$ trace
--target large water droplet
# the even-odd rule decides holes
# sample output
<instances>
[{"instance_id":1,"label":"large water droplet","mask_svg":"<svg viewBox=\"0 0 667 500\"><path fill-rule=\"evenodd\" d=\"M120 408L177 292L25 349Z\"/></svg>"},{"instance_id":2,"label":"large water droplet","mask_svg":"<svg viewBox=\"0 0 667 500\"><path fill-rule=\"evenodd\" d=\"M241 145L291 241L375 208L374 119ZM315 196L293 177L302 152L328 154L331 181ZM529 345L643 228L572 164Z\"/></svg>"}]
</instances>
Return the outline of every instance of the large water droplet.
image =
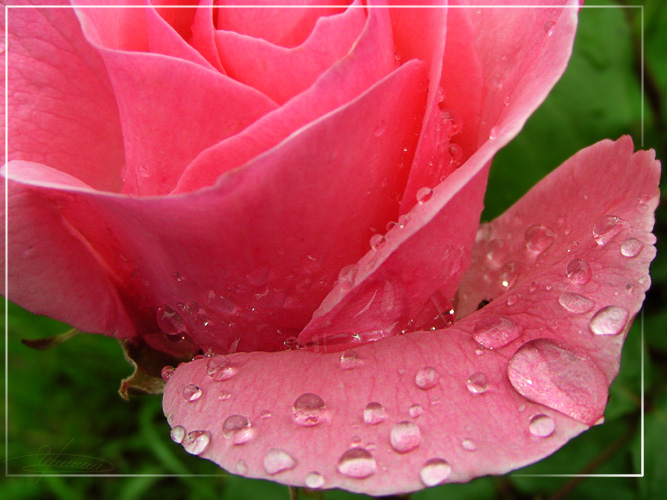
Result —
<instances>
[{"instance_id":1,"label":"large water droplet","mask_svg":"<svg viewBox=\"0 0 667 500\"><path fill-rule=\"evenodd\" d=\"M358 267L355 263L344 267L340 270L338 278L338 282L340 287L344 290L350 290L354 285L354 283L358 269Z\"/></svg>"},{"instance_id":2,"label":"large water droplet","mask_svg":"<svg viewBox=\"0 0 667 500\"><path fill-rule=\"evenodd\" d=\"M440 484L446 480L451 475L451 466L444 460L439 458L435 458L427 461L422 468L420 472L420 478L425 486L430 487Z\"/></svg>"},{"instance_id":3,"label":"large water droplet","mask_svg":"<svg viewBox=\"0 0 667 500\"><path fill-rule=\"evenodd\" d=\"M254 431L248 418L242 415L232 415L227 417L223 423L222 430L223 436L227 439L231 440L233 444L238 445L243 444L251 440L254 434Z\"/></svg>"},{"instance_id":4,"label":"large water droplet","mask_svg":"<svg viewBox=\"0 0 667 500\"><path fill-rule=\"evenodd\" d=\"M177 443L180 444L182 443L185 437L186 431L184 427L179 425L172 428L171 431L170 435L172 440Z\"/></svg>"},{"instance_id":5,"label":"large water droplet","mask_svg":"<svg viewBox=\"0 0 667 500\"><path fill-rule=\"evenodd\" d=\"M593 234L597 244L601 246L607 243L618 233L623 229L623 222L620 218L610 215L606 215L599 218L595 223L593 227Z\"/></svg>"},{"instance_id":6,"label":"large water droplet","mask_svg":"<svg viewBox=\"0 0 667 500\"><path fill-rule=\"evenodd\" d=\"M377 467L375 459L369 451L362 447L353 447L344 452L340 458L336 469L343 475L353 478L360 479L368 477L374 473Z\"/></svg>"},{"instance_id":7,"label":"large water droplet","mask_svg":"<svg viewBox=\"0 0 667 500\"><path fill-rule=\"evenodd\" d=\"M314 489L319 489L323 487L325 483L325 479L319 472L313 471L306 475L305 480L305 484L307 488Z\"/></svg>"},{"instance_id":8,"label":"large water droplet","mask_svg":"<svg viewBox=\"0 0 667 500\"><path fill-rule=\"evenodd\" d=\"M543 414L539 414L532 417L529 424L529 430L532 435L539 437L547 437L553 434L555 428L555 424L554 420L550 417Z\"/></svg>"},{"instance_id":9,"label":"large water droplet","mask_svg":"<svg viewBox=\"0 0 667 500\"><path fill-rule=\"evenodd\" d=\"M467 383L467 387L470 393L475 394L480 394L485 393L489 386L488 376L482 372L475 372L468 378Z\"/></svg>"},{"instance_id":10,"label":"large water droplet","mask_svg":"<svg viewBox=\"0 0 667 500\"><path fill-rule=\"evenodd\" d=\"M494 315L488 315L479 320L473 329L473 337L478 343L490 349L500 348L519 338L521 332L519 327L510 319L504 316Z\"/></svg>"},{"instance_id":11,"label":"large water droplet","mask_svg":"<svg viewBox=\"0 0 667 500\"><path fill-rule=\"evenodd\" d=\"M431 188L427 187L423 187L418 190L416 194L416 198L419 204L423 204L427 202L431 199L433 194L433 190Z\"/></svg>"},{"instance_id":12,"label":"large water droplet","mask_svg":"<svg viewBox=\"0 0 667 500\"><path fill-rule=\"evenodd\" d=\"M182 393L184 398L188 401L193 402L199 399L202 395L202 391L197 385L193 384L187 384L183 389Z\"/></svg>"},{"instance_id":13,"label":"large water droplet","mask_svg":"<svg viewBox=\"0 0 667 500\"><path fill-rule=\"evenodd\" d=\"M264 457L263 464L265 471L270 475L275 475L281 472L295 468L299 462L287 452L281 449L274 448L269 450Z\"/></svg>"},{"instance_id":14,"label":"large water droplet","mask_svg":"<svg viewBox=\"0 0 667 500\"><path fill-rule=\"evenodd\" d=\"M304 393L295 400L292 410L294 419L297 424L303 426L314 426L319 424L320 422L326 415L325 403L321 397L312 393Z\"/></svg>"},{"instance_id":15,"label":"large water droplet","mask_svg":"<svg viewBox=\"0 0 667 500\"><path fill-rule=\"evenodd\" d=\"M423 390L428 390L438 385L439 379L439 374L434 367L427 366L422 368L417 371L415 378L415 383L417 387Z\"/></svg>"},{"instance_id":16,"label":"large water droplet","mask_svg":"<svg viewBox=\"0 0 667 500\"><path fill-rule=\"evenodd\" d=\"M366 424L375 425L384 422L386 419L386 412L384 407L380 403L376 402L370 402L365 406L363 413L363 419Z\"/></svg>"},{"instance_id":17,"label":"large water droplet","mask_svg":"<svg viewBox=\"0 0 667 500\"><path fill-rule=\"evenodd\" d=\"M186 452L195 455L201 455L207 448L211 439L211 433L208 431L196 430L188 433L184 438L181 444L182 444Z\"/></svg>"},{"instance_id":18,"label":"large water droplet","mask_svg":"<svg viewBox=\"0 0 667 500\"><path fill-rule=\"evenodd\" d=\"M595 305L592 300L578 294L570 292L562 292L558 298L560 305L568 311L577 314L582 314L590 311Z\"/></svg>"},{"instance_id":19,"label":"large water droplet","mask_svg":"<svg viewBox=\"0 0 667 500\"><path fill-rule=\"evenodd\" d=\"M556 238L556 234L544 225L532 225L525 231L525 243L528 250L536 254L541 254L552 245Z\"/></svg>"},{"instance_id":20,"label":"large water droplet","mask_svg":"<svg viewBox=\"0 0 667 500\"><path fill-rule=\"evenodd\" d=\"M207 366L207 373L214 381L223 381L229 379L236 373L236 369L232 364L228 357L223 355L215 355L208 359Z\"/></svg>"},{"instance_id":21,"label":"large water droplet","mask_svg":"<svg viewBox=\"0 0 667 500\"><path fill-rule=\"evenodd\" d=\"M402 453L408 452L418 447L422 440L420 428L415 423L408 421L401 421L392 428L390 432L390 444L395 451Z\"/></svg>"},{"instance_id":22,"label":"large water droplet","mask_svg":"<svg viewBox=\"0 0 667 500\"><path fill-rule=\"evenodd\" d=\"M353 350L349 350L344 352L341 356L340 361L340 365L343 370L349 370L357 368L363 365L363 360L359 356L357 352Z\"/></svg>"},{"instance_id":23,"label":"large water droplet","mask_svg":"<svg viewBox=\"0 0 667 500\"><path fill-rule=\"evenodd\" d=\"M185 333L186 328L182 319L179 314L168 306L166 305L162 307L158 307L156 314L156 320L159 328L167 335L175 335Z\"/></svg>"},{"instance_id":24,"label":"large water droplet","mask_svg":"<svg viewBox=\"0 0 667 500\"><path fill-rule=\"evenodd\" d=\"M616 335L622 332L625 328L627 324L629 316L629 312L621 306L606 306L597 311L592 318L589 324L589 327L592 332L597 335Z\"/></svg>"},{"instance_id":25,"label":"large water droplet","mask_svg":"<svg viewBox=\"0 0 667 500\"><path fill-rule=\"evenodd\" d=\"M627 238L621 245L620 251L623 256L630 258L636 257L640 253L643 248L644 244L640 240L633 238Z\"/></svg>"},{"instance_id":26,"label":"large water droplet","mask_svg":"<svg viewBox=\"0 0 667 500\"><path fill-rule=\"evenodd\" d=\"M515 352L508 364L508 377L513 387L522 395L528 399L554 409L589 425L595 422L602 415L607 399L608 379L597 367L593 361L579 356L562 346L549 339L535 339L525 344Z\"/></svg>"},{"instance_id":27,"label":"large water droplet","mask_svg":"<svg viewBox=\"0 0 667 500\"><path fill-rule=\"evenodd\" d=\"M566 270L566 274L569 280L575 285L582 286L589 282L592 276L592 271L590 265L582 259L574 259L568 263Z\"/></svg>"}]
</instances>

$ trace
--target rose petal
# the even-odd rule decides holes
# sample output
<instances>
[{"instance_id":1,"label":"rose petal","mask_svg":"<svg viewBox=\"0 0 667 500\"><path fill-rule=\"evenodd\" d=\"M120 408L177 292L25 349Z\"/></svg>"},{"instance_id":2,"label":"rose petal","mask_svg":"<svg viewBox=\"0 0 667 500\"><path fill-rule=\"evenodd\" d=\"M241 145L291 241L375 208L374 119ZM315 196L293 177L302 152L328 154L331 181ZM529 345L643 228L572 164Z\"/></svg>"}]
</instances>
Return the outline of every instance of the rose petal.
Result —
<instances>
[{"instance_id":1,"label":"rose petal","mask_svg":"<svg viewBox=\"0 0 667 500\"><path fill-rule=\"evenodd\" d=\"M521 255L543 248L543 254L524 257L533 264L515 284L522 297L510 307L502 296L443 331L411 333L360 346L344 353L320 354L304 351L229 355L223 362L233 368L233 375L220 383L207 374L207 363L221 364L203 358L180 366L165 387L163 406L171 427L210 432L210 442L201 455L231 472L303 487L314 470L323 488L339 488L374 495L403 493L444 482L464 482L481 475L505 473L545 457L601 419L609 385L618 371L621 344L629 325L623 324L616 335L608 330L619 323L606 317L605 328L590 327L596 313L576 314L566 311L556 298L561 291L574 289L595 299L597 305L624 308L630 316L617 316L624 322L638 311L648 284L648 266L655 253L655 239L650 232L658 199L659 164L651 151L632 154L632 142L627 137L615 143L606 140L579 153L537 186L504 215L491 224L492 230ZM222 422L231 415L243 415L251 423L252 437L239 445L223 435ZM592 234L596 218L609 212L623 218L622 229L601 246ZM596 272L588 283L573 284L572 279L581 268L566 269L573 256L588 259ZM563 232L549 245L549 234L534 230L529 232L535 239L528 248L522 238L526 224L538 222ZM266 471L263 460L272 450L281 450L291 458L289 469ZM183 396L183 388L192 383L202 390L202 397L192 403ZM545 199L566 209L566 220L557 227L558 213ZM504 328L506 341L489 349L478 343L500 338ZM487 249L485 240L476 245L474 255L479 259ZM478 262L482 270L469 272L468 277L497 269ZM638 245L625 243L629 237L644 244L633 257ZM539 279L539 290L523 290ZM223 390L226 400L217 396Z\"/></svg>"},{"instance_id":2,"label":"rose petal","mask_svg":"<svg viewBox=\"0 0 667 500\"><path fill-rule=\"evenodd\" d=\"M85 39L72 9L38 8L8 8L8 31L11 38L11 49L7 50L9 103L8 112L8 158L46 163L81 180L97 189L112 191L118 191L122 184L120 173L124 162L121 132L117 108L111 85L105 74L104 62Z\"/></svg>"},{"instance_id":3,"label":"rose petal","mask_svg":"<svg viewBox=\"0 0 667 500\"><path fill-rule=\"evenodd\" d=\"M366 16L364 9L352 7L340 14L319 18L313 30L305 41L296 47L288 48L274 45L262 39L240 34L236 32L219 30L214 34L221 62L227 74L237 80L259 90L276 102L281 104L306 89L325 71L348 53L364 27ZM246 14L257 9L238 9ZM355 0L352 5L359 6L359 0Z\"/></svg>"}]
</instances>

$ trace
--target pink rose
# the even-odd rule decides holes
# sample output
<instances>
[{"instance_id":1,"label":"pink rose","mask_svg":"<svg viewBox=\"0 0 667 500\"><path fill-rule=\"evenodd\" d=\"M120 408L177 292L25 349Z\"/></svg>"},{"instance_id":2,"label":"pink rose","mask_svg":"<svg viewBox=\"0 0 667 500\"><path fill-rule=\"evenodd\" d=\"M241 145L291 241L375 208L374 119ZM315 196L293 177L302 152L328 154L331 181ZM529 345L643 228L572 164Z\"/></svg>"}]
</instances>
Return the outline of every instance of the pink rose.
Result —
<instances>
[{"instance_id":1,"label":"pink rose","mask_svg":"<svg viewBox=\"0 0 667 500\"><path fill-rule=\"evenodd\" d=\"M2 169L8 185L8 298L36 313L51 316L84 331L122 338L128 351L161 366L162 359L186 363L164 369L164 408L176 443L234 473L314 488L339 488L381 496L508 471L540 459L602 419L608 387L618 371L621 345L649 286L648 267L655 254L652 230L660 165L652 152L635 152L630 138L601 142L576 154L494 222L478 227L490 160L517 133L563 72L570 54L577 21L576 1L562 1L563 7L512 9L388 9L373 1L316 9L212 9L206 0L197 8L83 8L92 2L75 0L76 9L10 8L8 19L8 162Z\"/></svg>"}]
</instances>

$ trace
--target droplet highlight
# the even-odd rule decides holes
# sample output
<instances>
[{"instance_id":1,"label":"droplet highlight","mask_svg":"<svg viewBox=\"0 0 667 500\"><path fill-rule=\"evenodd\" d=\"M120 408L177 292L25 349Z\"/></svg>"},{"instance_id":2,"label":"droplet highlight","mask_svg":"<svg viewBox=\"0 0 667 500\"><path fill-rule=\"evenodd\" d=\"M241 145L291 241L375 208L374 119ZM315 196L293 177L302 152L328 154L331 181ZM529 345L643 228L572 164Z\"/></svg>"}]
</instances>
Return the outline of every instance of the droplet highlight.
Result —
<instances>
[{"instance_id":1,"label":"droplet highlight","mask_svg":"<svg viewBox=\"0 0 667 500\"><path fill-rule=\"evenodd\" d=\"M182 393L184 398L189 402L193 402L199 399L202 395L202 391L197 385L193 384L187 384L183 389Z\"/></svg>"},{"instance_id":2,"label":"droplet highlight","mask_svg":"<svg viewBox=\"0 0 667 500\"><path fill-rule=\"evenodd\" d=\"M416 198L419 204L423 204L427 202L431 199L433 194L433 190L431 188L427 187L423 187L418 190L416 194Z\"/></svg>"},{"instance_id":3,"label":"droplet highlight","mask_svg":"<svg viewBox=\"0 0 667 500\"><path fill-rule=\"evenodd\" d=\"M179 425L172 428L171 431L170 435L172 440L177 443L180 444L182 443L185 437L186 431L184 427Z\"/></svg>"},{"instance_id":4,"label":"droplet highlight","mask_svg":"<svg viewBox=\"0 0 667 500\"><path fill-rule=\"evenodd\" d=\"M232 364L228 357L223 355L215 355L208 359L206 368L208 376L217 381L223 381L229 379L236 373L236 369Z\"/></svg>"},{"instance_id":5,"label":"droplet highlight","mask_svg":"<svg viewBox=\"0 0 667 500\"><path fill-rule=\"evenodd\" d=\"M181 444L182 444L186 452L195 455L200 455L205 452L209 445L211 438L211 434L209 431L198 430L187 433L184 438Z\"/></svg>"}]
</instances>

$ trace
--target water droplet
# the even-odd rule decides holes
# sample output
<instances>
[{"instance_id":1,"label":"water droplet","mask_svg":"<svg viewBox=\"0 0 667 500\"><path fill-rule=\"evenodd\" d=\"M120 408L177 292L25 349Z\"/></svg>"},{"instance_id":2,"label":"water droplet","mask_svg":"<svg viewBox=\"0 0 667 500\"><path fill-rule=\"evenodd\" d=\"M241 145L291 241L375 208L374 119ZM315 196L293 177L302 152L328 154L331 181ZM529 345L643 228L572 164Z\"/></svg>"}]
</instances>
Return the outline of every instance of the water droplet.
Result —
<instances>
[{"instance_id":1,"label":"water droplet","mask_svg":"<svg viewBox=\"0 0 667 500\"><path fill-rule=\"evenodd\" d=\"M166 382L172 377L175 371L175 367L168 365L167 365L163 367L161 371L161 375L162 379Z\"/></svg>"},{"instance_id":2,"label":"water droplet","mask_svg":"<svg viewBox=\"0 0 667 500\"><path fill-rule=\"evenodd\" d=\"M544 405L590 425L602 415L607 401L608 379L591 360L579 356L562 346L549 339L536 339L526 343L515 352L508 364L508 377L512 385L518 392L529 400Z\"/></svg>"},{"instance_id":3,"label":"water droplet","mask_svg":"<svg viewBox=\"0 0 667 500\"><path fill-rule=\"evenodd\" d=\"M492 314L484 317L475 325L473 332L473 336L476 341L485 347L490 349L494 349L502 347L517 339L520 335L520 329L513 321L506 317Z\"/></svg>"},{"instance_id":4,"label":"water droplet","mask_svg":"<svg viewBox=\"0 0 667 500\"><path fill-rule=\"evenodd\" d=\"M185 281L185 278L178 272L174 272L173 271L172 276L175 281L180 283L181 282Z\"/></svg>"},{"instance_id":5,"label":"water droplet","mask_svg":"<svg viewBox=\"0 0 667 500\"><path fill-rule=\"evenodd\" d=\"M420 478L425 486L430 487L440 484L446 480L451 475L451 466L444 460L439 458L435 458L427 461L422 468L420 472Z\"/></svg>"},{"instance_id":6,"label":"water droplet","mask_svg":"<svg viewBox=\"0 0 667 500\"><path fill-rule=\"evenodd\" d=\"M376 402L370 402L365 406L363 413L363 419L366 424L375 425L384 422L386 419L386 412L384 407L380 403Z\"/></svg>"},{"instance_id":7,"label":"water droplet","mask_svg":"<svg viewBox=\"0 0 667 500\"><path fill-rule=\"evenodd\" d=\"M184 427L179 425L172 428L170 433L171 437L172 440L177 443L180 444L182 443L185 437L186 431Z\"/></svg>"},{"instance_id":8,"label":"water droplet","mask_svg":"<svg viewBox=\"0 0 667 500\"><path fill-rule=\"evenodd\" d=\"M376 127L374 131L374 136L379 137L384 134L387 124L386 120L381 120L379 124Z\"/></svg>"},{"instance_id":9,"label":"water droplet","mask_svg":"<svg viewBox=\"0 0 667 500\"><path fill-rule=\"evenodd\" d=\"M453 166L458 166L460 163L463 155L463 151L462 147L458 144L454 143L449 143L449 153L451 158L450 161Z\"/></svg>"},{"instance_id":10,"label":"water droplet","mask_svg":"<svg viewBox=\"0 0 667 500\"><path fill-rule=\"evenodd\" d=\"M304 393L295 400L292 409L294 419L297 424L303 426L314 426L319 424L321 420L323 420L326 415L325 403L320 396L312 393Z\"/></svg>"},{"instance_id":11,"label":"water droplet","mask_svg":"<svg viewBox=\"0 0 667 500\"><path fill-rule=\"evenodd\" d=\"M295 468L298 464L297 460L284 450L275 448L269 450L264 457L263 464L265 471L270 475L274 475Z\"/></svg>"},{"instance_id":12,"label":"water droplet","mask_svg":"<svg viewBox=\"0 0 667 500\"><path fill-rule=\"evenodd\" d=\"M198 400L202 395L202 391L197 385L193 384L187 384L183 389L182 393L184 398L188 401L192 402Z\"/></svg>"},{"instance_id":13,"label":"water droplet","mask_svg":"<svg viewBox=\"0 0 667 500\"><path fill-rule=\"evenodd\" d=\"M623 221L618 217L610 215L606 215L599 218L595 223L593 227L593 235L598 245L602 246L609 242L614 236L622 230L623 226Z\"/></svg>"},{"instance_id":14,"label":"water droplet","mask_svg":"<svg viewBox=\"0 0 667 500\"><path fill-rule=\"evenodd\" d=\"M448 137L452 137L458 134L462 131L463 123L461 114L456 111L452 109L442 111L441 119L442 123L442 129Z\"/></svg>"},{"instance_id":15,"label":"water droplet","mask_svg":"<svg viewBox=\"0 0 667 500\"><path fill-rule=\"evenodd\" d=\"M477 448L474 442L470 439L464 439L461 444L462 448L467 451L476 451Z\"/></svg>"},{"instance_id":16,"label":"water droplet","mask_svg":"<svg viewBox=\"0 0 667 500\"><path fill-rule=\"evenodd\" d=\"M374 234L370 239L370 245L373 250L377 250L385 243L385 239L384 235L380 234Z\"/></svg>"},{"instance_id":17,"label":"water droplet","mask_svg":"<svg viewBox=\"0 0 667 500\"><path fill-rule=\"evenodd\" d=\"M228 315L232 314L235 309L235 305L232 301L221 295L217 294L211 289L208 294L207 303L210 308L223 314Z\"/></svg>"},{"instance_id":18,"label":"water droplet","mask_svg":"<svg viewBox=\"0 0 667 500\"><path fill-rule=\"evenodd\" d=\"M311 471L306 475L305 480L305 484L307 488L314 489L319 489L323 487L325 483L324 477L319 473L315 471Z\"/></svg>"},{"instance_id":19,"label":"water droplet","mask_svg":"<svg viewBox=\"0 0 667 500\"><path fill-rule=\"evenodd\" d=\"M640 253L643 248L644 244L640 240L633 238L627 238L622 244L620 250L622 255L626 257L631 258L636 257Z\"/></svg>"},{"instance_id":20,"label":"water droplet","mask_svg":"<svg viewBox=\"0 0 667 500\"><path fill-rule=\"evenodd\" d=\"M284 346L287 351L302 349L303 347L299 342L297 338L295 337L288 337L283 343Z\"/></svg>"},{"instance_id":21,"label":"water droplet","mask_svg":"<svg viewBox=\"0 0 667 500\"><path fill-rule=\"evenodd\" d=\"M208 359L207 366L207 375L216 381L223 381L229 379L236 373L236 369L232 364L227 356L221 355L215 355Z\"/></svg>"},{"instance_id":22,"label":"water droplet","mask_svg":"<svg viewBox=\"0 0 667 500\"><path fill-rule=\"evenodd\" d=\"M415 449L420 445L422 438L420 428L415 423L408 421L402 421L393 426L390 432L390 444L394 450L400 453L405 453Z\"/></svg>"},{"instance_id":23,"label":"water droplet","mask_svg":"<svg viewBox=\"0 0 667 500\"><path fill-rule=\"evenodd\" d=\"M260 412L259 417L261 419L268 419L272 417L272 413L270 410L266 409Z\"/></svg>"},{"instance_id":24,"label":"water droplet","mask_svg":"<svg viewBox=\"0 0 667 500\"><path fill-rule=\"evenodd\" d=\"M341 369L345 370L349 370L357 368L363 365L363 360L359 356L357 352L353 350L348 350L341 355L340 362Z\"/></svg>"},{"instance_id":25,"label":"water droplet","mask_svg":"<svg viewBox=\"0 0 667 500\"><path fill-rule=\"evenodd\" d=\"M468 378L467 383L467 387L470 393L475 394L481 394L487 391L489 384L488 378L486 374L482 372L475 372Z\"/></svg>"},{"instance_id":26,"label":"water droplet","mask_svg":"<svg viewBox=\"0 0 667 500\"><path fill-rule=\"evenodd\" d=\"M227 417L223 423L222 430L223 436L227 439L231 440L234 445L239 445L248 442L254 436L254 431L248 418L242 415L232 415Z\"/></svg>"},{"instance_id":27,"label":"water droplet","mask_svg":"<svg viewBox=\"0 0 667 500\"><path fill-rule=\"evenodd\" d=\"M627 310L618 306L606 306L596 312L590 321L589 327L592 332L597 335L616 335L622 332L625 328L628 322L629 314Z\"/></svg>"},{"instance_id":28,"label":"water droplet","mask_svg":"<svg viewBox=\"0 0 667 500\"><path fill-rule=\"evenodd\" d=\"M515 262L509 262L504 264L499 275L500 285L504 288L508 289L512 287L516 281L518 275Z\"/></svg>"},{"instance_id":29,"label":"water droplet","mask_svg":"<svg viewBox=\"0 0 667 500\"><path fill-rule=\"evenodd\" d=\"M507 304L508 306L512 306L519 302L520 298L521 298L520 294L510 294L507 298Z\"/></svg>"},{"instance_id":30,"label":"water droplet","mask_svg":"<svg viewBox=\"0 0 667 500\"><path fill-rule=\"evenodd\" d=\"M211 439L211 433L208 431L196 430L188 433L183 440L181 444L182 444L186 452L195 455L201 455L207 448Z\"/></svg>"},{"instance_id":31,"label":"water droplet","mask_svg":"<svg viewBox=\"0 0 667 500\"><path fill-rule=\"evenodd\" d=\"M400 229L403 229L408 224L410 220L410 216L406 214L405 214L398 217L398 221L397 224Z\"/></svg>"},{"instance_id":32,"label":"water droplet","mask_svg":"<svg viewBox=\"0 0 667 500\"><path fill-rule=\"evenodd\" d=\"M428 390L438 385L439 379L439 374L435 368L428 366L429 367L424 367L418 370L415 377L415 383L417 387L423 390Z\"/></svg>"},{"instance_id":33,"label":"water droplet","mask_svg":"<svg viewBox=\"0 0 667 500\"><path fill-rule=\"evenodd\" d=\"M336 469L342 474L351 478L362 479L370 476L375 473L377 467L375 459L369 451L361 447L353 447L344 452L340 458Z\"/></svg>"},{"instance_id":34,"label":"water droplet","mask_svg":"<svg viewBox=\"0 0 667 500\"><path fill-rule=\"evenodd\" d=\"M433 190L431 188L427 187L423 187L418 190L416 194L416 198L419 204L423 204L429 201L431 198L433 194Z\"/></svg>"},{"instance_id":35,"label":"water droplet","mask_svg":"<svg viewBox=\"0 0 667 500\"><path fill-rule=\"evenodd\" d=\"M236 470L237 474L242 475L246 475L248 471L248 467L245 461L241 460L237 462L236 466Z\"/></svg>"},{"instance_id":36,"label":"water droplet","mask_svg":"<svg viewBox=\"0 0 667 500\"><path fill-rule=\"evenodd\" d=\"M544 225L532 225L526 229L525 236L525 243L528 250L536 254L541 254L552 245L556 238L556 234Z\"/></svg>"},{"instance_id":37,"label":"water droplet","mask_svg":"<svg viewBox=\"0 0 667 500\"><path fill-rule=\"evenodd\" d=\"M549 21L544 24L544 31L547 36L552 36L554 29L555 24L553 21Z\"/></svg>"},{"instance_id":38,"label":"water droplet","mask_svg":"<svg viewBox=\"0 0 667 500\"><path fill-rule=\"evenodd\" d=\"M534 416L530 419L529 428L530 433L535 436L544 438L552 435L555 429L555 424L554 420L550 417L543 414L539 414Z\"/></svg>"},{"instance_id":39,"label":"water droplet","mask_svg":"<svg viewBox=\"0 0 667 500\"><path fill-rule=\"evenodd\" d=\"M589 282L592 276L592 271L590 265L586 262L580 259L574 259L567 264L566 275L573 284L581 286Z\"/></svg>"},{"instance_id":40,"label":"water droplet","mask_svg":"<svg viewBox=\"0 0 667 500\"><path fill-rule=\"evenodd\" d=\"M425 413L425 412L422 406L418 404L414 404L410 407L409 412L409 414L411 418L417 418Z\"/></svg>"},{"instance_id":41,"label":"water droplet","mask_svg":"<svg viewBox=\"0 0 667 500\"><path fill-rule=\"evenodd\" d=\"M218 394L218 400L228 400L231 398L231 394L229 391L225 390L221 390Z\"/></svg>"},{"instance_id":42,"label":"water droplet","mask_svg":"<svg viewBox=\"0 0 667 500\"><path fill-rule=\"evenodd\" d=\"M502 88L504 84L504 77L502 73L498 72L493 75L492 80L493 84L498 88Z\"/></svg>"},{"instance_id":43,"label":"water droplet","mask_svg":"<svg viewBox=\"0 0 667 500\"><path fill-rule=\"evenodd\" d=\"M569 292L562 292L558 298L560 305L568 311L577 314L582 314L591 310L594 306L594 302L590 299L578 294Z\"/></svg>"},{"instance_id":44,"label":"water droplet","mask_svg":"<svg viewBox=\"0 0 667 500\"><path fill-rule=\"evenodd\" d=\"M182 319L179 314L168 306L164 305L163 307L158 307L156 314L156 320L159 328L167 335L175 335L185 333L186 328Z\"/></svg>"},{"instance_id":45,"label":"water droplet","mask_svg":"<svg viewBox=\"0 0 667 500\"><path fill-rule=\"evenodd\" d=\"M489 133L489 140L495 140L498 136L499 132L497 127L492 127Z\"/></svg>"},{"instance_id":46,"label":"water droplet","mask_svg":"<svg viewBox=\"0 0 667 500\"><path fill-rule=\"evenodd\" d=\"M344 267L340 271L338 277L338 282L342 290L349 290L353 287L357 272L358 272L358 267L355 263Z\"/></svg>"}]
</instances>

